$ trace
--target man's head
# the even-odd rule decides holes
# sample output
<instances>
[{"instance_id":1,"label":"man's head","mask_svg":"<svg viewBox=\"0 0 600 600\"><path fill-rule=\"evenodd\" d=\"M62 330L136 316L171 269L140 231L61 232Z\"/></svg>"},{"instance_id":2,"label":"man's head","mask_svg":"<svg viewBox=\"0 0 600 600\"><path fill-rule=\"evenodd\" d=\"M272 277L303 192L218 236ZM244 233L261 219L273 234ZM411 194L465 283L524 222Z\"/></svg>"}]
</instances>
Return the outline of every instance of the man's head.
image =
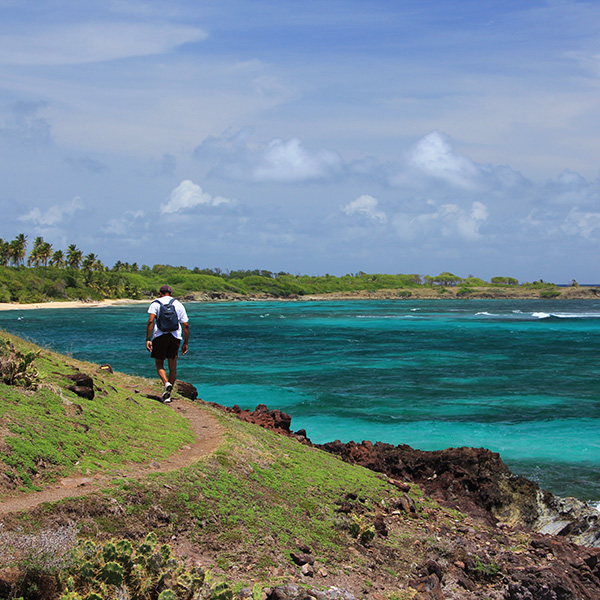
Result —
<instances>
[{"instance_id":1,"label":"man's head","mask_svg":"<svg viewBox=\"0 0 600 600\"><path fill-rule=\"evenodd\" d=\"M159 291L161 295L161 296L165 296L173 294L172 293L172 288L168 285L164 284L166 285L162 285Z\"/></svg>"}]
</instances>

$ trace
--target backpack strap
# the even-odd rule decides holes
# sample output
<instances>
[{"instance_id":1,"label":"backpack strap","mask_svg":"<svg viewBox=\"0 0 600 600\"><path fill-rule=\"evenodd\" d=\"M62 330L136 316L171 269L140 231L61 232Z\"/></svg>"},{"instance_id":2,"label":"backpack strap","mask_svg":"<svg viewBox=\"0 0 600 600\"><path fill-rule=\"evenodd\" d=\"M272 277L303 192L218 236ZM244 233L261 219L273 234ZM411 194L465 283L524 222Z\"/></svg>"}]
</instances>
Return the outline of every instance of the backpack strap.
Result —
<instances>
[{"instance_id":1,"label":"backpack strap","mask_svg":"<svg viewBox=\"0 0 600 600\"><path fill-rule=\"evenodd\" d=\"M176 298L171 298L171 300L165 305L172 305L174 303L175 299ZM159 299L156 299L151 302L153 303L157 302L158 303L161 305L163 305L163 303L161 303Z\"/></svg>"}]
</instances>

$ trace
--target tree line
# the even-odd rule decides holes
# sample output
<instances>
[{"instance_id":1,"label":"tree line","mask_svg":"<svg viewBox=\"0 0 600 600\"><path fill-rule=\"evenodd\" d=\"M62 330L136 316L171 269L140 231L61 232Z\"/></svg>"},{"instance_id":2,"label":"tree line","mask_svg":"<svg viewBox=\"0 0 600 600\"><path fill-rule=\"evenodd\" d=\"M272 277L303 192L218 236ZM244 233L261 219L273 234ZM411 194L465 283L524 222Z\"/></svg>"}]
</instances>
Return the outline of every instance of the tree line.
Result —
<instances>
[{"instance_id":1,"label":"tree line","mask_svg":"<svg viewBox=\"0 0 600 600\"><path fill-rule=\"evenodd\" d=\"M463 278L447 271L435 276L414 274L368 274L361 271L340 276L327 274L318 276L274 272L262 269L224 271L219 268L203 268L166 265L143 266L118 260L112 267L106 267L94 252L85 254L73 243L64 250L56 249L41 236L35 237L29 251L27 236L21 232L11 241L0 240L0 302L42 302L48 300L100 300L106 298L125 298L140 299L154 296L163 283L170 283L178 296L199 293L217 294L262 295L279 298L316 294L337 293L352 293L364 291L397 290L398 296L407 297L411 295L410 289L422 286L433 287L443 293L445 289L458 286L457 296L467 296L478 288L519 285L518 279L510 277L493 277L489 283L471 275ZM532 284L524 283L522 287L557 287L541 281Z\"/></svg>"},{"instance_id":2,"label":"tree line","mask_svg":"<svg viewBox=\"0 0 600 600\"><path fill-rule=\"evenodd\" d=\"M35 237L31 250L27 258L27 236L20 232L13 241L5 241L0 237L0 266L11 266L16 267L25 265L25 258L28 267L53 266L59 268L67 268L86 271L104 271L108 269L94 253L89 253L84 256L82 251L74 244L70 244L65 251L53 248L51 244L45 241L42 236ZM112 270L119 272L123 270L134 272L138 270L137 264L131 265L117 261Z\"/></svg>"}]
</instances>

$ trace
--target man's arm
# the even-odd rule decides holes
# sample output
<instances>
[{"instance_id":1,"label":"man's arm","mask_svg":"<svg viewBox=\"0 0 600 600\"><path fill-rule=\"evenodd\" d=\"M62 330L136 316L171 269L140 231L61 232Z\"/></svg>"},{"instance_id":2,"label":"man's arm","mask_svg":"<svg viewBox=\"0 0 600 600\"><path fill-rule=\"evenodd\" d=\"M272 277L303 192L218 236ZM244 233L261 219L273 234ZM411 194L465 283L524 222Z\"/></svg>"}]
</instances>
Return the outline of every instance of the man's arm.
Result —
<instances>
[{"instance_id":1,"label":"man's arm","mask_svg":"<svg viewBox=\"0 0 600 600\"><path fill-rule=\"evenodd\" d=\"M181 350L182 355L186 354L188 350L189 330L189 322L184 322L186 323L182 323L183 335L183 342Z\"/></svg>"},{"instance_id":2,"label":"man's arm","mask_svg":"<svg viewBox=\"0 0 600 600\"><path fill-rule=\"evenodd\" d=\"M150 314L147 324L146 337L146 346L148 351L152 352L152 335L154 322L156 315Z\"/></svg>"}]
</instances>

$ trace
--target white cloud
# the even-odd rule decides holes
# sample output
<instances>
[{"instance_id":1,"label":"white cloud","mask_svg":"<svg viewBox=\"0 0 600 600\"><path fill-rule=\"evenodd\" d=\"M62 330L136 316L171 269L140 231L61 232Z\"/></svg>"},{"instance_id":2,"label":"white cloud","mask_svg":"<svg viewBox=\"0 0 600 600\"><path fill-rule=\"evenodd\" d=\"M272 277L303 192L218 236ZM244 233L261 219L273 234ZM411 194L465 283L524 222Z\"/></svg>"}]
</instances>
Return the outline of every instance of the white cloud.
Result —
<instances>
[{"instance_id":1,"label":"white cloud","mask_svg":"<svg viewBox=\"0 0 600 600\"><path fill-rule=\"evenodd\" d=\"M409 151L407 165L408 169L420 174L444 181L454 186L469 189L477 187L480 172L475 163L468 158L455 152L451 145L449 136L438 131L434 131L424 137Z\"/></svg>"},{"instance_id":2,"label":"white cloud","mask_svg":"<svg viewBox=\"0 0 600 600\"><path fill-rule=\"evenodd\" d=\"M140 23L91 22L58 26L53 28L8 34L0 36L0 63L24 66L39 65L68 65L116 60L126 58L165 54L186 43L201 41L207 37L206 32L198 28L164 23Z\"/></svg>"},{"instance_id":3,"label":"white cloud","mask_svg":"<svg viewBox=\"0 0 600 600\"><path fill-rule=\"evenodd\" d=\"M420 239L429 236L451 238L469 242L473 242L481 239L480 228L489 219L489 212L487 206L476 200L469 208L462 208L456 204L452 203L441 205L433 211L422 213L412 218L405 214L399 214L394 217L393 222L398 234L409 239ZM435 208L437 203L429 200L428 205Z\"/></svg>"},{"instance_id":4,"label":"white cloud","mask_svg":"<svg viewBox=\"0 0 600 600\"><path fill-rule=\"evenodd\" d=\"M424 191L428 194L444 194L477 195L488 191L492 193L502 192L509 190L513 191L530 187L531 182L509 166L478 163L454 150L451 136L439 131L433 131L421 139L404 153L400 160L383 165L372 159L368 161L355 161L350 165L353 175L370 176L376 180L380 180L395 188Z\"/></svg>"},{"instance_id":5,"label":"white cloud","mask_svg":"<svg viewBox=\"0 0 600 600\"><path fill-rule=\"evenodd\" d=\"M208 136L194 151L194 157L207 166L209 175L221 177L235 181L247 181L259 183L296 183L320 181L320 182L337 181L347 170L341 155L335 151L323 148L309 148L298 138L285 139L275 138L266 144L251 140L253 128L245 127L234 133L227 131L220 137Z\"/></svg>"},{"instance_id":6,"label":"white cloud","mask_svg":"<svg viewBox=\"0 0 600 600\"><path fill-rule=\"evenodd\" d=\"M361 195L361 196L348 204L342 207L342 212L349 216L356 214L364 215L369 219L373 221L378 221L384 224L387 220L387 215L378 209L378 201L373 197L369 195Z\"/></svg>"},{"instance_id":7,"label":"white cloud","mask_svg":"<svg viewBox=\"0 0 600 600\"><path fill-rule=\"evenodd\" d=\"M29 222L36 226L45 227L53 227L59 225L68 220L78 211L83 210L84 206L79 197L75 197L71 202L63 205L54 205L43 211L39 208L34 208L26 214L17 218L21 221Z\"/></svg>"},{"instance_id":8,"label":"white cloud","mask_svg":"<svg viewBox=\"0 0 600 600\"><path fill-rule=\"evenodd\" d=\"M252 175L255 181L297 182L311 180L321 180L339 176L343 170L343 160L337 152L325 149L321 149L313 151L306 149L298 138L288 140L276 139L272 140L259 158L259 163L254 169Z\"/></svg>"},{"instance_id":9,"label":"white cloud","mask_svg":"<svg viewBox=\"0 0 600 600\"><path fill-rule=\"evenodd\" d=\"M161 205L160 210L161 214L172 214L191 209L197 206L211 206L213 207L222 205L231 204L231 200L220 196L213 197L198 185L189 180L184 180L171 192L168 203Z\"/></svg>"}]
</instances>

